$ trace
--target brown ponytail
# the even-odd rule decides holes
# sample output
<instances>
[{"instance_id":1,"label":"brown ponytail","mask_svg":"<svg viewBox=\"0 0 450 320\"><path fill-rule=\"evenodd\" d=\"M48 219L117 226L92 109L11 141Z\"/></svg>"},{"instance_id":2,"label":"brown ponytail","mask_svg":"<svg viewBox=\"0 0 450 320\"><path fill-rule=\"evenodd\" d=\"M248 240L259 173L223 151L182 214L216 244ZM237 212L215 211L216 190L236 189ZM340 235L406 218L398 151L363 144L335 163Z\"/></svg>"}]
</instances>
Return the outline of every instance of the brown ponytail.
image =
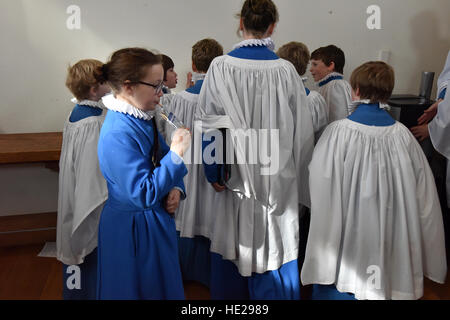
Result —
<instances>
[{"instance_id":1,"label":"brown ponytail","mask_svg":"<svg viewBox=\"0 0 450 320\"><path fill-rule=\"evenodd\" d=\"M157 64L161 64L161 58L160 56L142 48L124 48L113 53L108 63L101 67L101 75L102 77L116 93L121 91L122 86L127 80L133 83L140 81L146 75L147 67L149 67Z\"/></svg>"},{"instance_id":2,"label":"brown ponytail","mask_svg":"<svg viewBox=\"0 0 450 320\"><path fill-rule=\"evenodd\" d=\"M279 16L276 5L274 4L272 0L246 0L238 17L242 18L245 29L256 37L261 38L267 30L271 24L278 22Z\"/></svg>"}]
</instances>

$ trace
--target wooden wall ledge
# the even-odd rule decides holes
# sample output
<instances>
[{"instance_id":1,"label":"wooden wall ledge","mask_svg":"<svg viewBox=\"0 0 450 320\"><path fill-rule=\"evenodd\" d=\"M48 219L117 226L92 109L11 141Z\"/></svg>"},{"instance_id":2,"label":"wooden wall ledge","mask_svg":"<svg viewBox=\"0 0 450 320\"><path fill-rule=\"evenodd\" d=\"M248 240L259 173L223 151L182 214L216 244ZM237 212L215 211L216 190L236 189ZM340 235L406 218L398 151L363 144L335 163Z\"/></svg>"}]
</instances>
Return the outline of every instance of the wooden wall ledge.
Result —
<instances>
[{"instance_id":1,"label":"wooden wall ledge","mask_svg":"<svg viewBox=\"0 0 450 320\"><path fill-rule=\"evenodd\" d=\"M46 133L36 133L14 134L0 134L0 164L17 164L24 163L47 162L55 162L59 161L62 144L62 132L50 132Z\"/></svg>"}]
</instances>

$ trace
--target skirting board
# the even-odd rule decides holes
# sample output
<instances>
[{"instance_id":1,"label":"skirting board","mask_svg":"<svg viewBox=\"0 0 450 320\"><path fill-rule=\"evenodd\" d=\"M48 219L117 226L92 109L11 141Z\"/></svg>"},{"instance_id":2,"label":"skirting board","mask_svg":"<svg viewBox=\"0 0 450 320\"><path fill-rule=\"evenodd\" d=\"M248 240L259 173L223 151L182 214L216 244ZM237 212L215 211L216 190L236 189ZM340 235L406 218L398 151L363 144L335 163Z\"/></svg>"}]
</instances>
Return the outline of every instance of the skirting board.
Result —
<instances>
[{"instance_id":1,"label":"skirting board","mask_svg":"<svg viewBox=\"0 0 450 320\"><path fill-rule=\"evenodd\" d=\"M34 244L45 244L45 242L52 242L56 241L56 227L57 215L56 211L51 213L43 213L22 215L6 216L0 216L0 247L11 246L18 246Z\"/></svg>"}]
</instances>

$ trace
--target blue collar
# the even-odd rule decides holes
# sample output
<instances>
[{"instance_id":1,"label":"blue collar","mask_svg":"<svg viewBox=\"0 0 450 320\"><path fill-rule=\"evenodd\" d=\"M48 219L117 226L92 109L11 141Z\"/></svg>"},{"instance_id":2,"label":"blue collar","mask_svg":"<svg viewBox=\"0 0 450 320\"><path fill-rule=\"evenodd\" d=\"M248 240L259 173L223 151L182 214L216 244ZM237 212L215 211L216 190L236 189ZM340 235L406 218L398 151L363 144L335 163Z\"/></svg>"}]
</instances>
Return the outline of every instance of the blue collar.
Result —
<instances>
[{"instance_id":1,"label":"blue collar","mask_svg":"<svg viewBox=\"0 0 450 320\"><path fill-rule=\"evenodd\" d=\"M327 84L332 81L337 80L342 80L343 78L342 76L338 75L334 76L332 76L325 80L321 82L318 83L319 87L321 87Z\"/></svg>"},{"instance_id":2,"label":"blue collar","mask_svg":"<svg viewBox=\"0 0 450 320\"><path fill-rule=\"evenodd\" d=\"M74 123L89 117L94 116L100 116L103 112L104 111L100 108L84 105L79 105L77 104L72 111L69 120L72 123Z\"/></svg>"},{"instance_id":3,"label":"blue collar","mask_svg":"<svg viewBox=\"0 0 450 320\"><path fill-rule=\"evenodd\" d=\"M395 124L395 120L390 116L388 112L380 108L379 107L379 103L374 103L370 104L360 104L352 114L347 119L366 125L383 127L384 126L390 126Z\"/></svg>"},{"instance_id":4,"label":"blue collar","mask_svg":"<svg viewBox=\"0 0 450 320\"><path fill-rule=\"evenodd\" d=\"M310 92L310 90L306 87L305 86L306 95L309 96Z\"/></svg>"},{"instance_id":5,"label":"blue collar","mask_svg":"<svg viewBox=\"0 0 450 320\"><path fill-rule=\"evenodd\" d=\"M162 90L163 94L169 94L170 93L170 89L168 87L164 86L163 85Z\"/></svg>"},{"instance_id":6,"label":"blue collar","mask_svg":"<svg viewBox=\"0 0 450 320\"><path fill-rule=\"evenodd\" d=\"M265 46L248 46L246 47L241 47L234 50L228 53L228 55L233 57L242 59L259 60L276 60L280 58L272 51Z\"/></svg>"},{"instance_id":7,"label":"blue collar","mask_svg":"<svg viewBox=\"0 0 450 320\"><path fill-rule=\"evenodd\" d=\"M185 90L188 92L192 94L200 94L200 93L202 86L204 80L198 80L195 84L195 85Z\"/></svg>"}]
</instances>

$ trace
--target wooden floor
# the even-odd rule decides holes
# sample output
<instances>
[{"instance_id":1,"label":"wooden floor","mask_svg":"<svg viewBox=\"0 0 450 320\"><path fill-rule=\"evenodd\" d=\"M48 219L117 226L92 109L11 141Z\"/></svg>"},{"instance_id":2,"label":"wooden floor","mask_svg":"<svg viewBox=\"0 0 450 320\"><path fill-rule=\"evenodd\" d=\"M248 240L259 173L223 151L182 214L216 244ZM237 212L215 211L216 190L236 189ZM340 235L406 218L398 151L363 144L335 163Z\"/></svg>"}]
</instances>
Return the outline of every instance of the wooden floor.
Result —
<instances>
[{"instance_id":1,"label":"wooden floor","mask_svg":"<svg viewBox=\"0 0 450 320\"><path fill-rule=\"evenodd\" d=\"M27 245L29 246L11 247L0 247L0 300L60 300L62 297L62 264L54 258L45 258L37 256L43 246L41 245ZM429 280L425 280L424 300L450 300L450 271L446 282L443 286ZM207 288L194 282L189 283L185 283L185 293L186 299L193 300L209 300L210 296Z\"/></svg>"},{"instance_id":2,"label":"wooden floor","mask_svg":"<svg viewBox=\"0 0 450 320\"><path fill-rule=\"evenodd\" d=\"M26 245L28 246L10 247L0 247L0 300L62 300L62 264L54 258L46 258L37 256L42 249L44 245ZM185 293L186 299L195 300L210 300L209 289L195 282L185 283Z\"/></svg>"}]
</instances>

